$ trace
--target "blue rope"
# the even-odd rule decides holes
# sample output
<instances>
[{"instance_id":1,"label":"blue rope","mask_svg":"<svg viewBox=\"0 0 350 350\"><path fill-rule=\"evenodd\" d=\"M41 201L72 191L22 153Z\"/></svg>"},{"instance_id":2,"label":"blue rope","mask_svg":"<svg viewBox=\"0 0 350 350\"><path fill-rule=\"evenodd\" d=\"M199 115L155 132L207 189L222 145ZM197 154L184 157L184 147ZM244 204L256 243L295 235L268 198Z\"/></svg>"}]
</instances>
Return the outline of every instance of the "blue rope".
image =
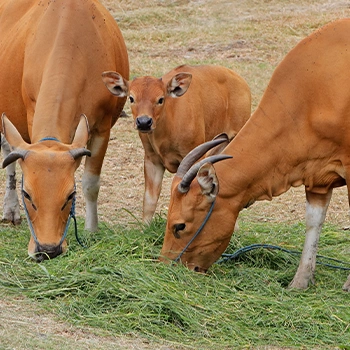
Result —
<instances>
[{"instance_id":1,"label":"blue rope","mask_svg":"<svg viewBox=\"0 0 350 350\"><path fill-rule=\"evenodd\" d=\"M57 138L53 137L46 137L42 139L38 142L47 141L55 141L60 142Z\"/></svg>"},{"instance_id":2,"label":"blue rope","mask_svg":"<svg viewBox=\"0 0 350 350\"><path fill-rule=\"evenodd\" d=\"M214 207L215 201L215 199L212 203L210 208L204 220L201 225L198 229L197 231L184 248L174 261L174 262L178 262L179 261L181 257L188 248L190 245L199 234L200 233L207 222L212 213Z\"/></svg>"},{"instance_id":3,"label":"blue rope","mask_svg":"<svg viewBox=\"0 0 350 350\"><path fill-rule=\"evenodd\" d=\"M290 250L281 247L268 244L253 244L248 246L243 247L231 254L225 254L227 253L222 254L222 258L217 262L218 264L237 259L241 255L247 252L257 249L265 248L266 249L278 250L294 255L301 255L302 253L298 251ZM331 268L345 270L350 270L350 267L341 266L335 265L320 261L316 261L317 264ZM316 255L316 259L321 259L335 262L339 264L350 264L349 262L344 262L340 260L320 255Z\"/></svg>"},{"instance_id":4,"label":"blue rope","mask_svg":"<svg viewBox=\"0 0 350 350\"><path fill-rule=\"evenodd\" d=\"M72 204L69 215L65 230L63 237L60 243L61 244L66 236L67 236L68 230L70 224L70 220L73 219L74 223L75 235L76 239L80 246L84 247L82 248L86 248L86 247L79 238L78 233L76 216L75 215L76 196L74 195L73 199L72 200ZM74 185L74 189L76 190L76 185Z\"/></svg>"},{"instance_id":5,"label":"blue rope","mask_svg":"<svg viewBox=\"0 0 350 350\"><path fill-rule=\"evenodd\" d=\"M75 236L77 241L81 247L85 248L87 247L83 244L78 235L77 222L75 214L75 208L76 200L76 196L74 196L72 203L72 204L68 220L66 228L66 232L68 230L69 222L70 224L70 219L73 218L74 222Z\"/></svg>"}]
</instances>

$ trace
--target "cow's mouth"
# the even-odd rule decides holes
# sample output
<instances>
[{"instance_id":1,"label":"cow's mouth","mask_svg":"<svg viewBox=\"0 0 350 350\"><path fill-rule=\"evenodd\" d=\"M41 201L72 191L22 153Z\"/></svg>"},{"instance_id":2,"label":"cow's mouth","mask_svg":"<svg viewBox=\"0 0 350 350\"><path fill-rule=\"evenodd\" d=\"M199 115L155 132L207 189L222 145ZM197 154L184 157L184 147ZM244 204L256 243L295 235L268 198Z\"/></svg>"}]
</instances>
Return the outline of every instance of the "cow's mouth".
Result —
<instances>
[{"instance_id":1,"label":"cow's mouth","mask_svg":"<svg viewBox=\"0 0 350 350\"><path fill-rule=\"evenodd\" d=\"M189 263L185 265L189 268L187 269L189 269L193 271L198 273L202 273L204 274L206 273L208 269L204 268L193 263Z\"/></svg>"},{"instance_id":2,"label":"cow's mouth","mask_svg":"<svg viewBox=\"0 0 350 350\"><path fill-rule=\"evenodd\" d=\"M152 133L153 130L151 128L147 129L137 128L139 127L136 128L139 132L144 133Z\"/></svg>"},{"instance_id":3,"label":"cow's mouth","mask_svg":"<svg viewBox=\"0 0 350 350\"><path fill-rule=\"evenodd\" d=\"M42 262L42 261L54 258L63 253L62 245L57 246L45 245L40 245L36 247L36 252L31 256L38 262Z\"/></svg>"}]
</instances>

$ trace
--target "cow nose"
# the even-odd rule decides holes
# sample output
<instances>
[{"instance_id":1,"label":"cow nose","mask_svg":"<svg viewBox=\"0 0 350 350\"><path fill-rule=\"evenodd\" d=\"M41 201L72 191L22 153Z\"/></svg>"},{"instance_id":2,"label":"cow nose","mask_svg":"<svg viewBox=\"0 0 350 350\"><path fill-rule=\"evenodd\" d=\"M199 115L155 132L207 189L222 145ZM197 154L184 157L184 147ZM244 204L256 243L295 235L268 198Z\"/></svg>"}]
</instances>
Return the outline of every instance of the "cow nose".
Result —
<instances>
[{"instance_id":1,"label":"cow nose","mask_svg":"<svg viewBox=\"0 0 350 350\"><path fill-rule=\"evenodd\" d=\"M204 269L198 266L195 266L193 269L193 271L201 273L206 273L207 271L207 269Z\"/></svg>"},{"instance_id":2,"label":"cow nose","mask_svg":"<svg viewBox=\"0 0 350 350\"><path fill-rule=\"evenodd\" d=\"M143 132L147 132L151 130L151 127L153 123L153 119L147 116L141 116L136 118L136 127L139 131Z\"/></svg>"},{"instance_id":3,"label":"cow nose","mask_svg":"<svg viewBox=\"0 0 350 350\"><path fill-rule=\"evenodd\" d=\"M62 245L57 246L49 245L37 245L34 257L38 263L39 262L40 262L47 259L51 259L56 257L61 254L62 254L63 250L62 249Z\"/></svg>"}]
</instances>

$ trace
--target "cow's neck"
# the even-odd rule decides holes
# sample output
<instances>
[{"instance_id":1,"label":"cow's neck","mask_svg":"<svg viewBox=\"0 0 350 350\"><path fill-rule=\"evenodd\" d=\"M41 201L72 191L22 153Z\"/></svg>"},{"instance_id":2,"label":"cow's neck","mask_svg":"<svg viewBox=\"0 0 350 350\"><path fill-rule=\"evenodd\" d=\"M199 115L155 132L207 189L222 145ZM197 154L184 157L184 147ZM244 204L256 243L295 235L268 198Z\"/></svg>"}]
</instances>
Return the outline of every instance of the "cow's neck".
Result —
<instances>
[{"instance_id":1,"label":"cow's neck","mask_svg":"<svg viewBox=\"0 0 350 350\"><path fill-rule=\"evenodd\" d=\"M171 129L173 124L169 122L169 118L163 117L158 123L156 128L151 134L147 134L149 142L156 154L158 154L165 168L172 173L175 173L181 161L188 152L188 150L193 148L198 144L189 145L185 144L185 145L178 141L178 133ZM183 132L187 132L185 127ZM184 137L181 135L181 139ZM177 128L174 130L178 130Z\"/></svg>"},{"instance_id":2,"label":"cow's neck","mask_svg":"<svg viewBox=\"0 0 350 350\"><path fill-rule=\"evenodd\" d=\"M307 111L299 107L297 111L290 106L286 106L274 99L275 104L261 104L246 125L227 148L226 152L233 156L233 160L217 163L217 174L219 179L221 195L234 200L239 210L257 200L271 199L285 192L292 186L299 186L304 184L308 189L323 193L327 192L329 185L342 185L344 180L338 175L343 171L338 156L332 156L340 153L335 151L338 146L329 141L321 140L312 132L308 124ZM273 101L270 97L268 100Z\"/></svg>"},{"instance_id":3,"label":"cow's neck","mask_svg":"<svg viewBox=\"0 0 350 350\"><path fill-rule=\"evenodd\" d=\"M44 49L51 54L41 57L36 63L40 67L35 67L27 71L24 79L26 92L31 100L32 108L35 112L33 116L29 115L28 118L29 130L31 134L31 141L36 142L45 137L50 136L55 137L65 143L70 143L74 136L75 128L78 124L80 115L83 111L79 107L80 100L86 84L86 77L83 76L88 58L83 56L79 47L73 39L82 33L67 34L76 29L71 24L75 17L67 10L63 16L54 17L52 25L56 29L47 34L40 32L36 33L36 38L31 46L31 55L33 56L35 52L42 52ZM37 74L42 70L41 80L37 79ZM42 48L38 43L44 43Z\"/></svg>"},{"instance_id":4,"label":"cow's neck","mask_svg":"<svg viewBox=\"0 0 350 350\"><path fill-rule=\"evenodd\" d=\"M74 109L73 110L69 108L69 102L65 103L60 104L52 105L51 107L41 114L40 108L37 108L33 121L31 140L33 144L38 141L45 137L55 137L60 141L64 143L71 143L74 136L74 132L77 125L76 125L79 120L79 115L75 116ZM76 122L74 120L75 117L77 117Z\"/></svg>"}]
</instances>

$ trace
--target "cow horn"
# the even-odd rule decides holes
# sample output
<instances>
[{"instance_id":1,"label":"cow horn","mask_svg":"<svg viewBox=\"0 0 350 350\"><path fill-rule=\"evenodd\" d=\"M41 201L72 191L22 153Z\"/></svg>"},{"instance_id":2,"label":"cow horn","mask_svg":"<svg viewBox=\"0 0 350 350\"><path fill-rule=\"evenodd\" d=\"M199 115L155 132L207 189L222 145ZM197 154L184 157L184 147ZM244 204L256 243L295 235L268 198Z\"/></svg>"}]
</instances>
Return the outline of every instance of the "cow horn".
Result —
<instances>
[{"instance_id":1,"label":"cow horn","mask_svg":"<svg viewBox=\"0 0 350 350\"><path fill-rule=\"evenodd\" d=\"M209 163L213 164L219 161L220 161L231 158L233 157L229 155L215 155L206 158L191 166L191 168L186 172L178 186L178 188L179 192L183 193L187 193L189 189L191 183L196 176L201 166L206 163Z\"/></svg>"},{"instance_id":2,"label":"cow horn","mask_svg":"<svg viewBox=\"0 0 350 350\"><path fill-rule=\"evenodd\" d=\"M69 152L75 161L76 160L81 157L83 156L87 156L91 157L91 151L85 148L76 148L78 149L73 149L69 151Z\"/></svg>"},{"instance_id":3,"label":"cow horn","mask_svg":"<svg viewBox=\"0 0 350 350\"><path fill-rule=\"evenodd\" d=\"M220 144L221 143L227 141L223 138L220 138L213 140L203 143L196 147L185 156L181 162L179 166L177 171L176 176L183 178L184 176L195 162L200 158L210 149Z\"/></svg>"},{"instance_id":4,"label":"cow horn","mask_svg":"<svg viewBox=\"0 0 350 350\"><path fill-rule=\"evenodd\" d=\"M15 161L20 158L23 160L24 160L29 151L27 150L15 150L17 151L12 151L4 160L2 166L4 168Z\"/></svg>"}]
</instances>

